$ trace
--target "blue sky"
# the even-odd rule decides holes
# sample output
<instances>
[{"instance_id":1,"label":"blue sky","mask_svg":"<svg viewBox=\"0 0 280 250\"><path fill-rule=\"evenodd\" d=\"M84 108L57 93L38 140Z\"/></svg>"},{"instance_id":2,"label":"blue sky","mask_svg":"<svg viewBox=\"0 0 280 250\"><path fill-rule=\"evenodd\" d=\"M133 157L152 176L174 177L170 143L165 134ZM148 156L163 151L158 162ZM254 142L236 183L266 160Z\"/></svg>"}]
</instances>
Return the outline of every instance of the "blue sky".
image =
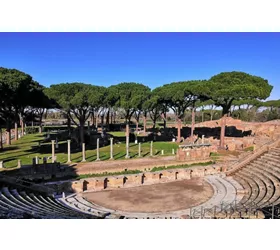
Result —
<instances>
[{"instance_id":1,"label":"blue sky","mask_svg":"<svg viewBox=\"0 0 280 250\"><path fill-rule=\"evenodd\" d=\"M270 99L280 99L280 33L142 33L0 33L0 67L15 68L30 74L36 80L46 86L63 82L82 82L100 85L108 86L122 82L138 82L147 85L152 89L158 86L175 81L203 79L207 79L218 73L226 71L241 71L260 76L268 80L274 87Z\"/></svg>"}]
</instances>

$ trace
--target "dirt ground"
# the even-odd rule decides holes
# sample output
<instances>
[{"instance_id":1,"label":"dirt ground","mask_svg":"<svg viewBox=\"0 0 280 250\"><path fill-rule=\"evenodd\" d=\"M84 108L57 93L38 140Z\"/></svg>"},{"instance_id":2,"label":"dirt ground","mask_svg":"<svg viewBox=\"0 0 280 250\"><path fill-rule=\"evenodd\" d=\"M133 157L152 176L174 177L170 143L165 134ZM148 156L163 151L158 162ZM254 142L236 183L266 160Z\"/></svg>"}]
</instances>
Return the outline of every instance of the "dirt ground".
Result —
<instances>
[{"instance_id":1,"label":"dirt ground","mask_svg":"<svg viewBox=\"0 0 280 250\"><path fill-rule=\"evenodd\" d=\"M126 170L124 169L131 170L142 170L146 169L148 170L154 167L159 166L180 165L185 163L190 164L194 162L189 161L187 162L177 161L174 156L167 156L165 157L151 157L135 159L125 160L102 161L96 162L92 162L73 164L72 166L75 170L77 174L97 173L101 173L105 171L110 172L120 172Z\"/></svg>"},{"instance_id":2,"label":"dirt ground","mask_svg":"<svg viewBox=\"0 0 280 250\"><path fill-rule=\"evenodd\" d=\"M130 212L167 212L185 209L202 204L213 196L213 190L210 184L205 181L201 178L195 178L190 180L185 180L173 182L150 185L145 186L104 191L99 192L83 193L84 197L88 200L105 207L116 210L120 210Z\"/></svg>"}]
</instances>

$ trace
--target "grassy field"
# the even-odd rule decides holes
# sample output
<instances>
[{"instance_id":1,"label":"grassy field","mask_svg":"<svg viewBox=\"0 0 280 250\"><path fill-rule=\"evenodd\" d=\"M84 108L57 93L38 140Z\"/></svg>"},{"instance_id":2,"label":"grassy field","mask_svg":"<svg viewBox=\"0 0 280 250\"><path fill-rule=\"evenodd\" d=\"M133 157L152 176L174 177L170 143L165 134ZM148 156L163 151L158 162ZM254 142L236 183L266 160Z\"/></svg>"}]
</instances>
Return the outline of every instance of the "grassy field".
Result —
<instances>
[{"instance_id":1,"label":"grassy field","mask_svg":"<svg viewBox=\"0 0 280 250\"><path fill-rule=\"evenodd\" d=\"M13 141L11 146L4 146L4 151L0 151L0 161L4 161L4 168L12 168L17 167L17 163L20 158L22 165L32 164L32 158L37 156L41 158L51 156L51 143L43 143L43 135L39 134L31 134L25 136L21 138L17 141ZM172 155L172 149L176 150L179 146L175 143L169 142L153 142L153 154L160 156L161 154L161 150L165 150L164 151L165 156ZM59 149L56 150L57 161L62 163L66 163L67 159L67 142L62 140L59 144ZM113 147L114 159L117 160L121 159L125 159L126 152L125 147L125 142L120 144L115 144ZM108 160L110 157L110 146L106 146L104 147L100 147L100 160ZM96 160L96 149L86 149L86 161L92 161ZM81 162L82 158L82 153L79 149L76 153L73 149L71 153L71 158L72 162ZM138 145L131 142L130 147L130 154L131 158L138 158ZM150 143L142 143L141 147L142 149L142 156L147 157L150 155ZM42 144L39 147L39 142ZM42 159L39 161L42 162Z\"/></svg>"},{"instance_id":2,"label":"grassy field","mask_svg":"<svg viewBox=\"0 0 280 250\"><path fill-rule=\"evenodd\" d=\"M120 137L125 137L125 135L126 137L125 132L119 131L111 131L113 132L109 132L107 133L113 135L111 136ZM146 136L142 134L138 134L140 135L137 135L137 137Z\"/></svg>"}]
</instances>

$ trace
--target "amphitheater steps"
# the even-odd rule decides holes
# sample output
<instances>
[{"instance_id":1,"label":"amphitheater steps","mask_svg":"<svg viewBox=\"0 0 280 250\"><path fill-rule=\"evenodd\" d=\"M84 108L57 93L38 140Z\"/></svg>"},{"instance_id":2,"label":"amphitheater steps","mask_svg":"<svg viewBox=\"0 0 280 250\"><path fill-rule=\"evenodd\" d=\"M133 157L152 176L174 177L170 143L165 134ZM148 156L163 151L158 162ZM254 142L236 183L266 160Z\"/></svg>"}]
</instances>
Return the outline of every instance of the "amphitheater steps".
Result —
<instances>
[{"instance_id":1,"label":"amphitheater steps","mask_svg":"<svg viewBox=\"0 0 280 250\"><path fill-rule=\"evenodd\" d=\"M244 175L245 172L252 180L253 178L256 183L257 183L257 188L259 189L259 193L255 200L254 201L252 205L254 205L258 206L262 203L264 199L267 199L268 190L265 182L262 177L255 173L253 173L247 168L246 168L242 170Z\"/></svg>"},{"instance_id":2,"label":"amphitheater steps","mask_svg":"<svg viewBox=\"0 0 280 250\"><path fill-rule=\"evenodd\" d=\"M260 190L258 185L256 181L249 176L249 175L245 173L245 175L243 172L239 171L239 177L242 177L251 187L252 192L249 200L245 203L242 205L250 205L254 204L255 201L259 195Z\"/></svg>"},{"instance_id":3,"label":"amphitheater steps","mask_svg":"<svg viewBox=\"0 0 280 250\"><path fill-rule=\"evenodd\" d=\"M265 184L266 188L266 193L264 197L258 202L256 202L258 206L262 207L265 205L263 204L269 203L270 200L273 196L275 192L275 189L272 181L262 173L260 173L256 170L258 169L253 169L249 167L247 167L247 170L251 173L252 177L256 178L256 177L260 179Z\"/></svg>"}]
</instances>

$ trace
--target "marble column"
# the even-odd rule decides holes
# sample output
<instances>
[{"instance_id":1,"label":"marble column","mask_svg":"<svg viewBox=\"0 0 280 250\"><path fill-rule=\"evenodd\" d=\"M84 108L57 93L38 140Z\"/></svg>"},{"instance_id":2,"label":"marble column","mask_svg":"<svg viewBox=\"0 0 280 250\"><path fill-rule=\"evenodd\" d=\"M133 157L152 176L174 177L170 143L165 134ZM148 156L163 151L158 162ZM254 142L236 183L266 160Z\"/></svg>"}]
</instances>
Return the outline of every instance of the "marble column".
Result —
<instances>
[{"instance_id":1,"label":"marble column","mask_svg":"<svg viewBox=\"0 0 280 250\"><path fill-rule=\"evenodd\" d=\"M100 157L99 146L99 138L97 138L97 150L96 148L97 152L97 157L96 161L100 161Z\"/></svg>"},{"instance_id":2,"label":"marble column","mask_svg":"<svg viewBox=\"0 0 280 250\"><path fill-rule=\"evenodd\" d=\"M153 156L153 141L151 141L150 148L150 156Z\"/></svg>"},{"instance_id":3,"label":"marble column","mask_svg":"<svg viewBox=\"0 0 280 250\"><path fill-rule=\"evenodd\" d=\"M113 160L114 159L113 156L113 138L110 138L110 159Z\"/></svg>"},{"instance_id":4,"label":"marble column","mask_svg":"<svg viewBox=\"0 0 280 250\"><path fill-rule=\"evenodd\" d=\"M52 144L52 163L56 162L55 161L55 140L51 140Z\"/></svg>"},{"instance_id":5,"label":"marble column","mask_svg":"<svg viewBox=\"0 0 280 250\"><path fill-rule=\"evenodd\" d=\"M138 148L138 157L141 157L141 143L137 144L139 145Z\"/></svg>"},{"instance_id":6,"label":"marble column","mask_svg":"<svg viewBox=\"0 0 280 250\"><path fill-rule=\"evenodd\" d=\"M85 162L86 160L86 156L85 147L85 143L83 143L82 146L82 162Z\"/></svg>"},{"instance_id":7,"label":"marble column","mask_svg":"<svg viewBox=\"0 0 280 250\"><path fill-rule=\"evenodd\" d=\"M71 163L71 140L67 140L68 146L68 159L67 163Z\"/></svg>"},{"instance_id":8,"label":"marble column","mask_svg":"<svg viewBox=\"0 0 280 250\"><path fill-rule=\"evenodd\" d=\"M129 151L129 134L127 134L126 137L126 154L125 158L128 158L126 159L130 158Z\"/></svg>"}]
</instances>

